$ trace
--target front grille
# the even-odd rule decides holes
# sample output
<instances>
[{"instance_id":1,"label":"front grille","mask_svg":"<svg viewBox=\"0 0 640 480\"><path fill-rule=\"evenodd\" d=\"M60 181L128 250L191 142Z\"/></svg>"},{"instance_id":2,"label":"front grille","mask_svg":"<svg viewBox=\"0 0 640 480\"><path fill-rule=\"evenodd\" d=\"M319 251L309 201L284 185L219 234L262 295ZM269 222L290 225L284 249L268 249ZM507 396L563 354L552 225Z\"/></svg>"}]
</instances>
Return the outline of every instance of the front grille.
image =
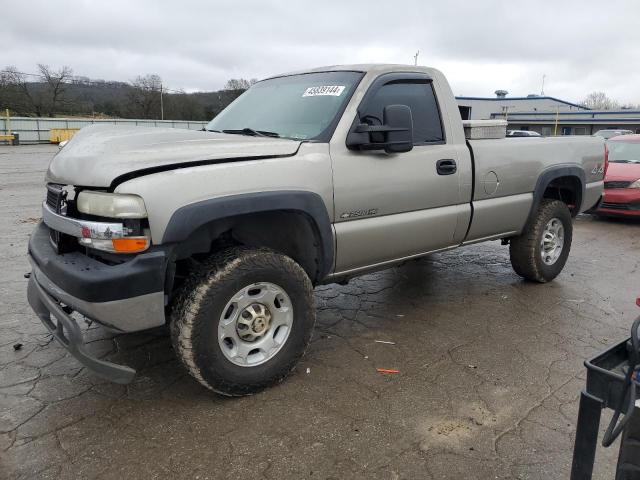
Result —
<instances>
[{"instance_id":1,"label":"front grille","mask_svg":"<svg viewBox=\"0 0 640 480\"><path fill-rule=\"evenodd\" d=\"M604 184L604 188L607 189L616 189L627 188L631 185L632 181L605 181Z\"/></svg>"},{"instance_id":2,"label":"front grille","mask_svg":"<svg viewBox=\"0 0 640 480\"><path fill-rule=\"evenodd\" d=\"M600 207L605 209L624 210L630 210L630 205L626 204L622 204L614 203L603 202Z\"/></svg>"},{"instance_id":3,"label":"front grille","mask_svg":"<svg viewBox=\"0 0 640 480\"><path fill-rule=\"evenodd\" d=\"M66 201L66 193L63 188L63 185L51 183L47 184L47 191L46 204L55 212L59 214L64 214L66 209L65 207ZM50 240L52 245L57 253L63 253L67 250L64 246L68 243L66 240L67 235L65 235L60 232L50 229Z\"/></svg>"},{"instance_id":4,"label":"front grille","mask_svg":"<svg viewBox=\"0 0 640 480\"><path fill-rule=\"evenodd\" d=\"M59 213L62 205L63 197L63 185L48 183L47 186L47 190L46 203L54 212Z\"/></svg>"}]
</instances>

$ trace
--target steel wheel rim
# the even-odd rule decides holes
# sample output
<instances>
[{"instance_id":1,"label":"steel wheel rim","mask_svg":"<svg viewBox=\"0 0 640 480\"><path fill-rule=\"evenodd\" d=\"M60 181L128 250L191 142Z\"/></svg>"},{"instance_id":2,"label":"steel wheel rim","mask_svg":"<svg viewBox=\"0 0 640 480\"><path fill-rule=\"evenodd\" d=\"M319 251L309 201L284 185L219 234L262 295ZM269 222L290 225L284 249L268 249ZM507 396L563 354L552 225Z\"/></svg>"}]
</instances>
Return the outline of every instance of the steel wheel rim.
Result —
<instances>
[{"instance_id":1,"label":"steel wheel rim","mask_svg":"<svg viewBox=\"0 0 640 480\"><path fill-rule=\"evenodd\" d=\"M244 367L251 367L263 364L273 358L281 349L287 341L293 325L293 307L290 299L285 290L275 284L266 282L260 282L248 285L237 292L227 303L220 317L218 327L218 341L221 350L226 359L236 365Z\"/></svg>"},{"instance_id":2,"label":"steel wheel rim","mask_svg":"<svg viewBox=\"0 0 640 480\"><path fill-rule=\"evenodd\" d=\"M544 264L549 265L553 265L558 259L562 253L564 244L564 227L560 219L556 218L552 218L545 226L540 244L541 250L541 258Z\"/></svg>"}]
</instances>

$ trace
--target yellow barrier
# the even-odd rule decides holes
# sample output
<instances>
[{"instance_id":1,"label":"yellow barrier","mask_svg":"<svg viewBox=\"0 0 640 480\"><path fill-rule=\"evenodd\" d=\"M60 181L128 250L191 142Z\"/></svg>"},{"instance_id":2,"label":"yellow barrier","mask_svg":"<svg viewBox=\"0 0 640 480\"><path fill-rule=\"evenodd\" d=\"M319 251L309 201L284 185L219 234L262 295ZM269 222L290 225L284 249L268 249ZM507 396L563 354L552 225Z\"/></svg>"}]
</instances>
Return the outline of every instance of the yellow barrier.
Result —
<instances>
[{"instance_id":1,"label":"yellow barrier","mask_svg":"<svg viewBox=\"0 0 640 480\"><path fill-rule=\"evenodd\" d=\"M7 142L8 145L14 145L15 135L11 134L0 134L0 142Z\"/></svg>"},{"instance_id":2,"label":"yellow barrier","mask_svg":"<svg viewBox=\"0 0 640 480\"><path fill-rule=\"evenodd\" d=\"M70 140L79 129L50 129L50 143L59 143L66 140Z\"/></svg>"}]
</instances>

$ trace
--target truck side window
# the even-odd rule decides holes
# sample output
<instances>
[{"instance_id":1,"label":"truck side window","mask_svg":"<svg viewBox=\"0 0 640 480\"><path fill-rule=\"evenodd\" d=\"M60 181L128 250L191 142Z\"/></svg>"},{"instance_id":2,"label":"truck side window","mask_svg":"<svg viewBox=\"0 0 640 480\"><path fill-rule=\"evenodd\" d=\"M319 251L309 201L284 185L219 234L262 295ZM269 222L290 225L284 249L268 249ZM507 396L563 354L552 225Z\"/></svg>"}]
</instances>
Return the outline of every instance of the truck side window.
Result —
<instances>
[{"instance_id":1,"label":"truck side window","mask_svg":"<svg viewBox=\"0 0 640 480\"><path fill-rule=\"evenodd\" d=\"M410 106L413 118L413 140L416 145L427 143L440 142L444 140L441 121L437 103L431 83L421 82L391 82L379 88L373 96L369 98L361 112L360 117L361 121L371 124L382 124L384 106L398 104Z\"/></svg>"}]
</instances>

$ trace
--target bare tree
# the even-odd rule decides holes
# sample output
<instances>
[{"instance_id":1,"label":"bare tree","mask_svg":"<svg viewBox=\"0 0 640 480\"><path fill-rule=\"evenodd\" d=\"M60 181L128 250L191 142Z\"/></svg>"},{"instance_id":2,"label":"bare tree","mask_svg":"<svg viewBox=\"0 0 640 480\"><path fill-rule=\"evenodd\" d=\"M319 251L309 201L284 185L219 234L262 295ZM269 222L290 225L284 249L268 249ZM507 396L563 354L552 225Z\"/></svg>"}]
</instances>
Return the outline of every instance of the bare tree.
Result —
<instances>
[{"instance_id":1,"label":"bare tree","mask_svg":"<svg viewBox=\"0 0 640 480\"><path fill-rule=\"evenodd\" d=\"M19 113L40 116L46 115L51 116L63 109L66 87L71 78L72 70L66 66L56 71L52 70L48 65L38 64L39 69L41 81L28 81L28 74L18 71L16 67L9 66L4 69L0 85L5 94L3 102L9 108Z\"/></svg>"},{"instance_id":2,"label":"bare tree","mask_svg":"<svg viewBox=\"0 0 640 480\"><path fill-rule=\"evenodd\" d=\"M6 69L1 71L0 72L0 109L5 110L3 109L8 108L13 109L15 101L18 95L16 91L15 86L9 74Z\"/></svg>"},{"instance_id":3,"label":"bare tree","mask_svg":"<svg viewBox=\"0 0 640 480\"><path fill-rule=\"evenodd\" d=\"M232 90L239 91L237 90L245 91L258 81L258 80L254 78L249 80L242 78L237 79L231 79L227 81L223 89L224 90Z\"/></svg>"},{"instance_id":4,"label":"bare tree","mask_svg":"<svg viewBox=\"0 0 640 480\"><path fill-rule=\"evenodd\" d=\"M72 69L66 65L56 71L51 69L48 65L42 64L38 64L38 68L46 86L45 106L48 116L53 117L55 113L61 111L65 100L66 85L71 81L73 73Z\"/></svg>"},{"instance_id":5,"label":"bare tree","mask_svg":"<svg viewBox=\"0 0 640 480\"><path fill-rule=\"evenodd\" d=\"M129 109L131 114L135 117L142 118L160 118L160 97L162 85L162 80L157 74L148 74L143 76L139 76L130 84L133 88L128 95L130 103Z\"/></svg>"},{"instance_id":6,"label":"bare tree","mask_svg":"<svg viewBox=\"0 0 640 480\"><path fill-rule=\"evenodd\" d=\"M615 109L620 108L620 104L616 101L608 97L605 93L600 91L596 91L589 94L581 103L585 106L591 109L598 110L611 110Z\"/></svg>"},{"instance_id":7,"label":"bare tree","mask_svg":"<svg viewBox=\"0 0 640 480\"><path fill-rule=\"evenodd\" d=\"M26 75L18 70L15 66L7 66L4 70L3 74L6 85L6 90L8 98L7 103L7 107L24 114L29 113L35 113L36 116L41 116L43 111L43 106L44 100L41 92L34 91L30 82L27 82Z\"/></svg>"}]
</instances>

